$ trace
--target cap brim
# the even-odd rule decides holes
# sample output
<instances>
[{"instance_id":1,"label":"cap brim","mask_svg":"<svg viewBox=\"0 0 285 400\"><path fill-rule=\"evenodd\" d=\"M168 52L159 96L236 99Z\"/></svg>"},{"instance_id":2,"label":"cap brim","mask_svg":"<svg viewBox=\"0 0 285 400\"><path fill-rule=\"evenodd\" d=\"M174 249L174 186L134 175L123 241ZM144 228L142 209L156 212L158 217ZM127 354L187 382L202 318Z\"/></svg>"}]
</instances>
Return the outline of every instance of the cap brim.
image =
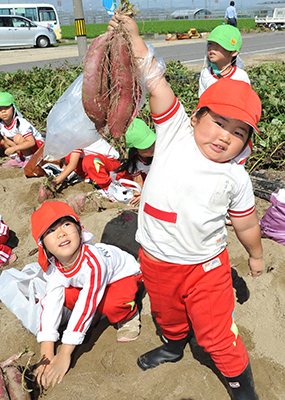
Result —
<instances>
[{"instance_id":1,"label":"cap brim","mask_svg":"<svg viewBox=\"0 0 285 400\"><path fill-rule=\"evenodd\" d=\"M247 113L240 109L238 109L232 106L224 105L223 106L219 105L210 105L209 108L211 111L219 115L221 115L227 118L236 119L240 120L240 121L244 122L253 128L255 132L259 134L259 130L255 124L251 121L250 122L249 116Z\"/></svg>"}]
</instances>

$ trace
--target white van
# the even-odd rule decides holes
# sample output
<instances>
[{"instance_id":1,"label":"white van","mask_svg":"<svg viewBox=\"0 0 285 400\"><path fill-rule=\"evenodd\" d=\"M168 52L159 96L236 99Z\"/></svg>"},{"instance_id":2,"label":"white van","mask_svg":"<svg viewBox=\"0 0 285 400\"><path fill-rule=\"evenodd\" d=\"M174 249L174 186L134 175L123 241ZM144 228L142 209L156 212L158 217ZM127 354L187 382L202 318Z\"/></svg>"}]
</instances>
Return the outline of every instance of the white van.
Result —
<instances>
[{"instance_id":1,"label":"white van","mask_svg":"<svg viewBox=\"0 0 285 400\"><path fill-rule=\"evenodd\" d=\"M32 22L26 18L15 15L0 15L0 47L29 46L35 46L43 48L56 43L56 36L54 31L50 28L40 26Z\"/></svg>"},{"instance_id":2,"label":"white van","mask_svg":"<svg viewBox=\"0 0 285 400\"><path fill-rule=\"evenodd\" d=\"M41 26L53 29L56 35L57 40L60 40L62 38L62 34L58 16L56 9L52 4L38 3L39 4L27 3L25 4L0 4L0 15L18 15L24 17Z\"/></svg>"}]
</instances>

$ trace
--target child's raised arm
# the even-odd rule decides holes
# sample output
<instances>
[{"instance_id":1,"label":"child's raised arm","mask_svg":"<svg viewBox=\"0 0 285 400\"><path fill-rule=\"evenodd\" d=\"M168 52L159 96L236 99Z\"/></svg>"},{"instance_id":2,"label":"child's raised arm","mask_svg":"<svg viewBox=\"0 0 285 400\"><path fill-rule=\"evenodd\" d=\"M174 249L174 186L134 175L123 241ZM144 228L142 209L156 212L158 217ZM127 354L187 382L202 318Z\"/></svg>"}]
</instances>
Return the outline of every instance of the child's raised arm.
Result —
<instances>
[{"instance_id":1,"label":"child's raised arm","mask_svg":"<svg viewBox=\"0 0 285 400\"><path fill-rule=\"evenodd\" d=\"M247 216L241 218L237 218L231 217L231 221L238 239L245 248L249 255L249 260L248 262L250 270L250 275L254 278L256 278L262 274L264 270L263 249L261 241L261 237L260 228L256 212L254 212Z\"/></svg>"},{"instance_id":2,"label":"child's raised arm","mask_svg":"<svg viewBox=\"0 0 285 400\"><path fill-rule=\"evenodd\" d=\"M141 73L139 66L141 64L141 60L148 54L148 48L140 36L136 22L132 18L119 14L115 14L112 18L109 23L108 30L113 30L117 27L119 23L123 24L124 28L128 31L132 45L134 55L137 59L138 72ZM149 99L151 112L154 114L160 114L166 111L173 104L174 98L174 94L172 90L166 81L163 75L154 88L151 88L149 92L151 97ZM155 66L156 60L154 57L150 68L152 69ZM147 78L144 75L143 78Z\"/></svg>"}]
</instances>

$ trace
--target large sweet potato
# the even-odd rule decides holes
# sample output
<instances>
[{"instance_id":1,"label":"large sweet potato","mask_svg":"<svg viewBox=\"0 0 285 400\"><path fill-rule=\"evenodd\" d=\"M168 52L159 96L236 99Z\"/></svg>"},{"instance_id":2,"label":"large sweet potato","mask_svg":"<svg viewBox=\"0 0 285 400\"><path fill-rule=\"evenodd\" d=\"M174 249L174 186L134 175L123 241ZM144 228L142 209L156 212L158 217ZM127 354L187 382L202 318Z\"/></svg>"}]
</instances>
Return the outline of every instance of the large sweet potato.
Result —
<instances>
[{"instance_id":1,"label":"large sweet potato","mask_svg":"<svg viewBox=\"0 0 285 400\"><path fill-rule=\"evenodd\" d=\"M105 125L107 124L107 120L108 112L110 104L110 92L111 88L110 73L110 51L112 40L113 39L111 39L108 47L104 56L103 63L102 73L101 78L101 99L104 110L106 110L106 116Z\"/></svg>"},{"instance_id":2,"label":"large sweet potato","mask_svg":"<svg viewBox=\"0 0 285 400\"><path fill-rule=\"evenodd\" d=\"M9 397L6 389L4 377L2 369L0 367L0 400L9 400Z\"/></svg>"},{"instance_id":3,"label":"large sweet potato","mask_svg":"<svg viewBox=\"0 0 285 400\"><path fill-rule=\"evenodd\" d=\"M110 55L111 73L111 84L110 105L108 115L108 127L113 137L115 138L119 137L125 133L128 126L131 122L134 116L134 111L136 111L139 99L138 98L138 82L136 73L133 67L131 50L125 37L118 32L115 32L112 43Z\"/></svg>"},{"instance_id":4,"label":"large sweet potato","mask_svg":"<svg viewBox=\"0 0 285 400\"><path fill-rule=\"evenodd\" d=\"M141 94L139 81L134 63L130 39L128 33L120 23L115 31L108 31L104 34L93 40L84 58L83 73L82 98L83 106L87 115L95 124L97 131L104 135L106 125L114 138L117 138L124 135L129 125L137 113ZM139 10L133 10L134 5L129 2L129 0L121 1L120 8L114 12L127 15L134 17Z\"/></svg>"},{"instance_id":5,"label":"large sweet potato","mask_svg":"<svg viewBox=\"0 0 285 400\"><path fill-rule=\"evenodd\" d=\"M5 367L5 373L7 382L7 386L9 394L11 400L31 400L31 397L29 392L23 389L22 384L22 375L18 368L12 365L10 366Z\"/></svg>"},{"instance_id":6,"label":"large sweet potato","mask_svg":"<svg viewBox=\"0 0 285 400\"><path fill-rule=\"evenodd\" d=\"M83 106L87 115L95 124L97 130L99 133L106 124L107 113L106 102L101 99L107 100L108 96L106 84L108 84L107 80L102 78L104 67L106 64L106 58L108 55L110 43L110 39L113 35L113 33L108 31L104 34L94 39L87 51L84 59L83 70L82 97Z\"/></svg>"}]
</instances>

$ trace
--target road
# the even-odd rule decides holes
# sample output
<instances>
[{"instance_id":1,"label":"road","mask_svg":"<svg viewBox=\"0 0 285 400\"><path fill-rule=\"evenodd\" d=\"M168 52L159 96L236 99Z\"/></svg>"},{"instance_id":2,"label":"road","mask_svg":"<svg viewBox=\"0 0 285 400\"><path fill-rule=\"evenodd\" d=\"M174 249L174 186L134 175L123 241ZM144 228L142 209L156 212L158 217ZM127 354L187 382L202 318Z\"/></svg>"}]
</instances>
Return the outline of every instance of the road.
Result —
<instances>
[{"instance_id":1,"label":"road","mask_svg":"<svg viewBox=\"0 0 285 400\"><path fill-rule=\"evenodd\" d=\"M50 47L45 49L33 48L6 50L0 50L0 71L9 72L15 72L19 69L25 70L32 69L33 66L44 67L45 65L60 66L66 62L77 65L82 61L82 57L78 57L78 49L76 45L70 45L68 46ZM161 57L166 61L174 60L183 62L191 67L193 65L203 65L206 46L206 39L186 39L179 41L165 41L163 36L163 38L147 40L147 42L152 43L156 49L157 55ZM276 31L254 34L242 34L243 42L242 50L240 55L243 60L256 55L285 53L285 31Z\"/></svg>"}]
</instances>

